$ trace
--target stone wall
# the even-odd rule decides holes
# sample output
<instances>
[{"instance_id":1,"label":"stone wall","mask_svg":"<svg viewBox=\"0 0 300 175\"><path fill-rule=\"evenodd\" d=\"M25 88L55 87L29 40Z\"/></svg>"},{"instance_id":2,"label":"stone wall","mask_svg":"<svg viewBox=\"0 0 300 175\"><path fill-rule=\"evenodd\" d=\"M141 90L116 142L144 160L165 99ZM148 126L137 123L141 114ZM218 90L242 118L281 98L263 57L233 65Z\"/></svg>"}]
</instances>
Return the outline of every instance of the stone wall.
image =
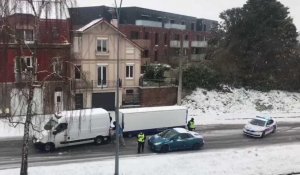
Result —
<instances>
[{"instance_id":1,"label":"stone wall","mask_svg":"<svg viewBox=\"0 0 300 175\"><path fill-rule=\"evenodd\" d=\"M177 102L177 87L140 87L139 92L140 90L140 103L141 107L162 106L164 106L175 105Z\"/></svg>"}]
</instances>

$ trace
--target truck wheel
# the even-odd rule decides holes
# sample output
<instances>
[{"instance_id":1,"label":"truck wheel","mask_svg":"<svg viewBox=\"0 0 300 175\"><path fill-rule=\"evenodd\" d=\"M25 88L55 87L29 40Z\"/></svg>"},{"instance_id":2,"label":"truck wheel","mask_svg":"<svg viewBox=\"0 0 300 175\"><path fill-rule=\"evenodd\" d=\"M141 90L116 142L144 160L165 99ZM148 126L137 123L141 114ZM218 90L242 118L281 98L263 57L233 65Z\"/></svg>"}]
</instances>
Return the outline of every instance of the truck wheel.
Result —
<instances>
[{"instance_id":1,"label":"truck wheel","mask_svg":"<svg viewBox=\"0 0 300 175\"><path fill-rule=\"evenodd\" d=\"M169 146L167 145L163 145L161 148L160 152L163 153L167 153L169 150Z\"/></svg>"},{"instance_id":2,"label":"truck wheel","mask_svg":"<svg viewBox=\"0 0 300 175\"><path fill-rule=\"evenodd\" d=\"M54 151L55 147L53 143L46 143L44 146L44 151L46 152L50 152Z\"/></svg>"},{"instance_id":3,"label":"truck wheel","mask_svg":"<svg viewBox=\"0 0 300 175\"><path fill-rule=\"evenodd\" d=\"M94 140L95 144L100 145L104 143L104 140L102 136L97 136Z\"/></svg>"}]
</instances>

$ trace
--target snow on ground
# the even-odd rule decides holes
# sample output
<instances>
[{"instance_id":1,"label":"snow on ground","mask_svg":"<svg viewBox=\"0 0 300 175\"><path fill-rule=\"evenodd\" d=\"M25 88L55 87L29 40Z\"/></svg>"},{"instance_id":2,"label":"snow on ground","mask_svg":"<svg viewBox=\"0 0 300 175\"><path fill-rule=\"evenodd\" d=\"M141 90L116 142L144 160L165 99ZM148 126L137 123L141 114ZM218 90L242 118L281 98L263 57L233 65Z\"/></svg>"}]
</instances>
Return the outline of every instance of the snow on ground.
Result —
<instances>
[{"instance_id":1,"label":"snow on ground","mask_svg":"<svg viewBox=\"0 0 300 175\"><path fill-rule=\"evenodd\" d=\"M277 91L263 92L252 90L245 90L244 88L238 89L230 88L226 87L226 91L221 92L213 91L209 91L199 88L190 95L186 96L182 101L182 105L188 107L189 111L189 118L194 117L197 124L231 124L238 123L243 124L246 120L254 117L257 115L261 115L274 117L278 121L300 121L300 93L294 93L282 91Z\"/></svg>"},{"instance_id":2,"label":"snow on ground","mask_svg":"<svg viewBox=\"0 0 300 175\"><path fill-rule=\"evenodd\" d=\"M260 147L256 147L237 149L216 150L206 151L204 149L197 152L180 152L184 154L175 153L161 154L154 154L149 156L127 157L120 157L120 175L166 175L170 174L175 175L247 175L273 175L286 174L294 172L300 172L300 151L299 153L300 144L293 144L291 145L272 146ZM114 158L101 161L76 163L53 166L35 167L29 167L29 175L40 175L41 171L45 175L83 175L110 175L114 174ZM0 171L0 175L14 175L19 173L19 169L9 169Z\"/></svg>"},{"instance_id":3,"label":"snow on ground","mask_svg":"<svg viewBox=\"0 0 300 175\"><path fill-rule=\"evenodd\" d=\"M196 124L200 125L217 124L242 124L246 123L248 119L255 117L257 115L265 115L274 117L278 121L285 121L287 122L300 121L300 93L295 93L280 91L261 92L253 90L237 89L225 87L226 91L221 92L213 91L209 91L199 88L190 95L185 97L182 101L182 105L188 107L189 113L189 118L194 117ZM0 120L0 138L7 137L20 137L23 133L23 129L22 125L18 126L15 128L9 127L7 121Z\"/></svg>"}]
</instances>

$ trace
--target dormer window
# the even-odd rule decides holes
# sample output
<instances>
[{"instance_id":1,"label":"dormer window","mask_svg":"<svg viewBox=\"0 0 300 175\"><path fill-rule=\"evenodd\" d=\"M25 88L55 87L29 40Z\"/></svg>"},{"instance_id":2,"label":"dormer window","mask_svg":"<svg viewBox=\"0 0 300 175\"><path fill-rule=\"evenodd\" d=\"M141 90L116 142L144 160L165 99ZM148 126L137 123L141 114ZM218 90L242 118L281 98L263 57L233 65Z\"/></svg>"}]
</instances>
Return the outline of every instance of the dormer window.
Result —
<instances>
[{"instance_id":1,"label":"dormer window","mask_svg":"<svg viewBox=\"0 0 300 175\"><path fill-rule=\"evenodd\" d=\"M16 30L16 38L14 39L24 41L26 43L32 43L34 39L33 36L33 30L29 29L20 29Z\"/></svg>"},{"instance_id":2,"label":"dormer window","mask_svg":"<svg viewBox=\"0 0 300 175\"><path fill-rule=\"evenodd\" d=\"M108 38L99 38L101 37L97 38L97 41L96 52L102 54L108 53L109 49L108 51Z\"/></svg>"}]
</instances>

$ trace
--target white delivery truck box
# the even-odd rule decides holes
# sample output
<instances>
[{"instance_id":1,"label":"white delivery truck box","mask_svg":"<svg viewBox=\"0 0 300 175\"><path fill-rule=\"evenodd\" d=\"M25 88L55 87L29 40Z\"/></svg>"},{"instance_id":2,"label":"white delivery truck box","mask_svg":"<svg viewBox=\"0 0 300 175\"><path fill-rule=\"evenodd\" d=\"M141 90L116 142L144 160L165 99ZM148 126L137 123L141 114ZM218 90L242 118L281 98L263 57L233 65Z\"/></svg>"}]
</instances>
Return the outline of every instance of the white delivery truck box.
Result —
<instances>
[{"instance_id":1,"label":"white delivery truck box","mask_svg":"<svg viewBox=\"0 0 300 175\"><path fill-rule=\"evenodd\" d=\"M163 106L159 107L154 107L132 108L120 109L119 112L121 128L122 126L124 135L130 137L136 135L142 130L145 134L154 134L168 128L179 127L185 127L187 122L188 111L186 107L180 106Z\"/></svg>"},{"instance_id":2,"label":"white delivery truck box","mask_svg":"<svg viewBox=\"0 0 300 175\"><path fill-rule=\"evenodd\" d=\"M109 132L110 124L109 113L105 110L101 108L95 108L91 109L87 109L68 111L63 111L54 117L51 118L44 126L44 130L41 132L33 132L33 141L36 146L45 150L46 151L51 151L57 148L61 147L74 145L91 142L95 142L97 144L101 144L105 142L109 137Z\"/></svg>"}]
</instances>

